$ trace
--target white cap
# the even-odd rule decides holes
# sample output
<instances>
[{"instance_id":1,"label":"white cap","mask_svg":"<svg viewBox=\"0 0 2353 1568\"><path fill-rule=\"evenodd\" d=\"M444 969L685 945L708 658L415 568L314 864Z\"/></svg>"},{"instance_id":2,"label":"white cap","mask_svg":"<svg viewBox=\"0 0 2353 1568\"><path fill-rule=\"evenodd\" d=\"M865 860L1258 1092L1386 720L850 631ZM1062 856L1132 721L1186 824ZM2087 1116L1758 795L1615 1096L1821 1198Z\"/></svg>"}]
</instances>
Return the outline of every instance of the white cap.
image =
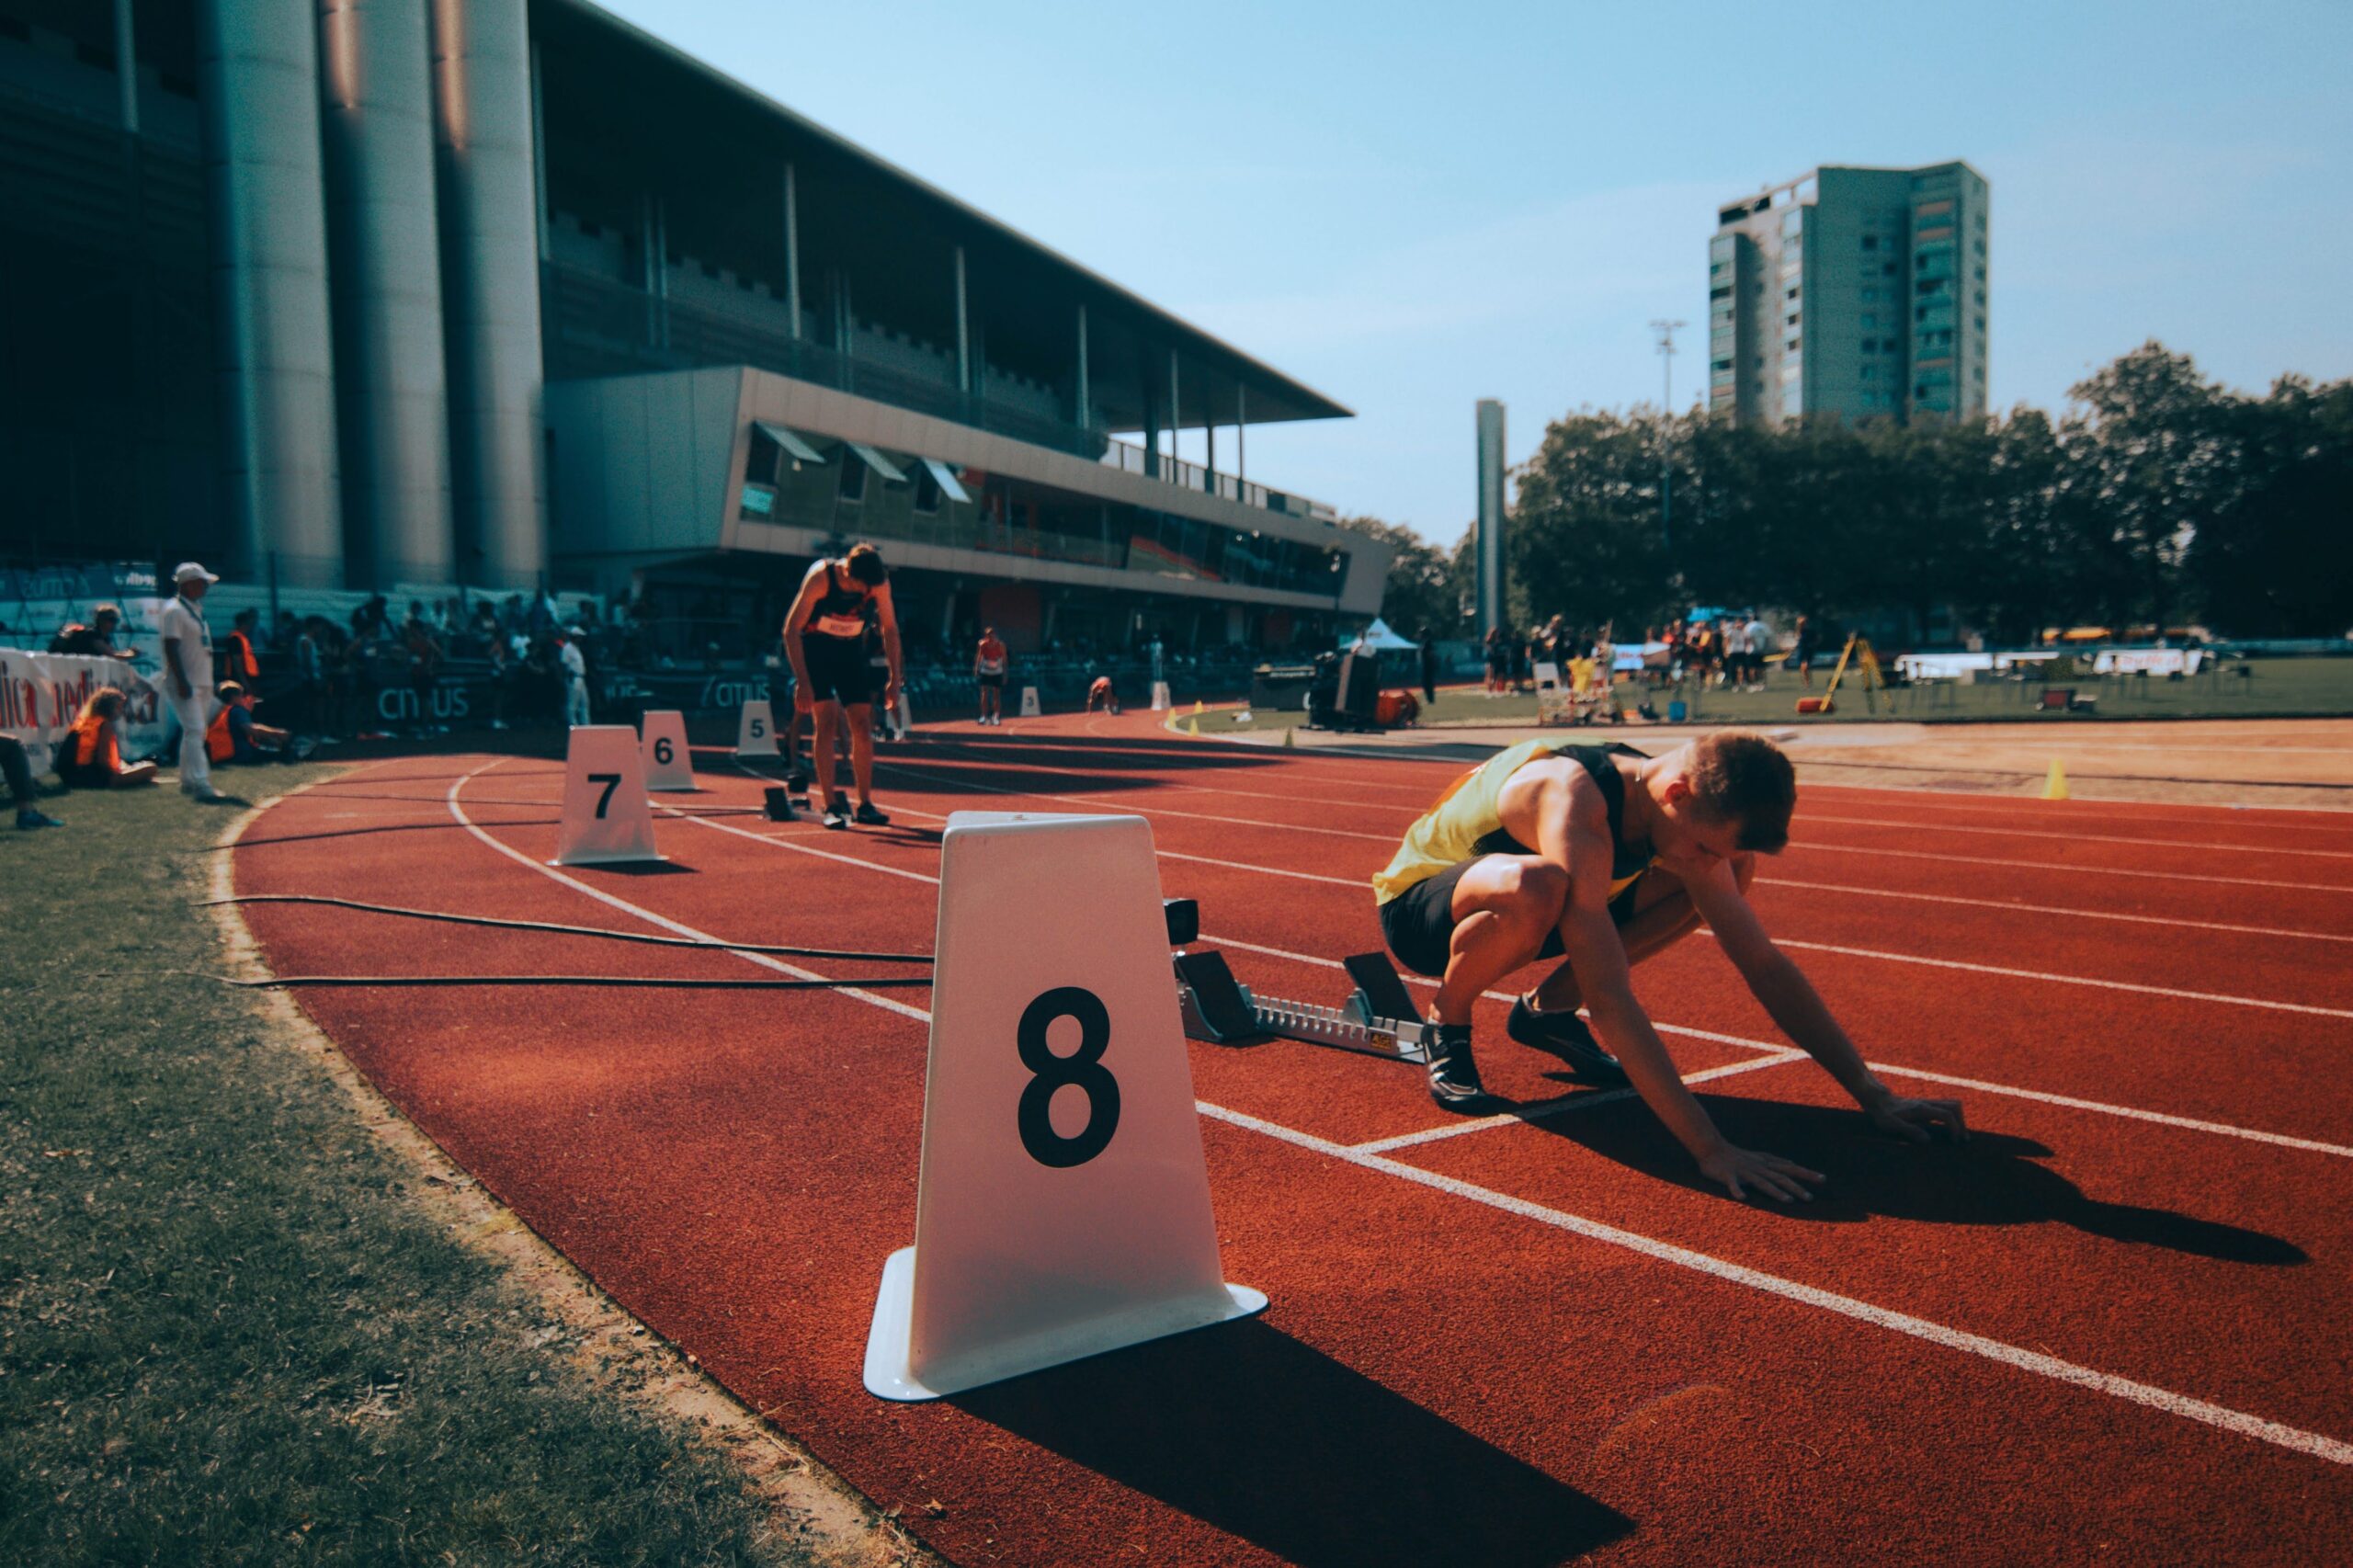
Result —
<instances>
[{"instance_id":1,"label":"white cap","mask_svg":"<svg viewBox=\"0 0 2353 1568\"><path fill-rule=\"evenodd\" d=\"M209 583L218 582L220 578L197 562L185 562L176 566L172 579L176 585L193 579L199 578Z\"/></svg>"}]
</instances>

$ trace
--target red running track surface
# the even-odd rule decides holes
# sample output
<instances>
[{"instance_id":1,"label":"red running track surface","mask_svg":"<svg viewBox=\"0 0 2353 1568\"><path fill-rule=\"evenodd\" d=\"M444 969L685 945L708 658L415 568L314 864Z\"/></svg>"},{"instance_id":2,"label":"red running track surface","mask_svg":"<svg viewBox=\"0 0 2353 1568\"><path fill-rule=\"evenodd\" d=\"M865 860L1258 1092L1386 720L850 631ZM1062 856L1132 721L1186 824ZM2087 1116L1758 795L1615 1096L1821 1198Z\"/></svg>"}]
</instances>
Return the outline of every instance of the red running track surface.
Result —
<instances>
[{"instance_id":1,"label":"red running track surface","mask_svg":"<svg viewBox=\"0 0 2353 1568\"><path fill-rule=\"evenodd\" d=\"M2342 1085L2352 1023L2353 861L2281 849L2353 850L2353 826L2321 814L1999 801L1808 788L1796 847L1767 869L1758 906L1899 1088L1963 1095L1978 1139L1923 1151L1884 1142L1781 1040L1704 937L1641 969L1637 987L1726 1130L1829 1173L1820 1201L1790 1210L1712 1195L1640 1103L1583 1090L1502 1036L1503 1000L1479 1015L1490 1085L1543 1110L1468 1124L1433 1110L1413 1069L1293 1043L1192 1049L1227 1275L1270 1293L1267 1315L926 1406L872 1400L858 1375L881 1259L912 1236L927 994L307 989L301 1004L406 1113L607 1290L957 1562L1535 1564L1561 1562L2325 1562L2353 1517L2353 1096ZM238 892L301 892L636 931L686 927L741 941L927 951L944 815L962 806L1142 810L1155 831L1165 892L1200 898L1206 936L1262 992L1336 1002L1340 955L1379 946L1365 875L1455 766L1187 744L1131 717L932 733L887 756L881 794L898 826L845 835L743 815L660 822L667 869L549 871L561 769L545 762L439 757L378 764L273 806L234 852ZM605 972L758 977L746 959L267 903L245 913L278 973ZM707 754L699 806L756 803L761 783ZM2278 888L2113 874L2139 869L2261 880ZM888 972L882 966L779 960L829 976ZM2089 842L1953 830L2097 834Z\"/></svg>"}]
</instances>

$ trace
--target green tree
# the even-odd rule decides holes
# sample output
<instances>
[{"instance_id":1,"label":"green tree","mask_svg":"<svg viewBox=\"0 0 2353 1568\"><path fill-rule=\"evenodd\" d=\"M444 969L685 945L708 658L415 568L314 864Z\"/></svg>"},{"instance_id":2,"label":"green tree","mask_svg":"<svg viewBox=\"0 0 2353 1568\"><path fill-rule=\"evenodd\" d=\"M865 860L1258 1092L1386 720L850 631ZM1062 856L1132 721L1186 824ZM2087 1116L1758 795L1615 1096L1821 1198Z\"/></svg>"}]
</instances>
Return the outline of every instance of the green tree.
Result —
<instances>
[{"instance_id":1,"label":"green tree","mask_svg":"<svg viewBox=\"0 0 2353 1568\"><path fill-rule=\"evenodd\" d=\"M2072 388L2071 396L2086 408L2086 422L2070 431L2069 452L2081 472L2096 541L2109 557L2105 584L2111 597L2106 608L2111 623L2147 618L2163 625L2179 607L2179 569L2196 527L2234 487L2233 445L2222 437L2223 393L2199 374L2191 358L2151 340Z\"/></svg>"},{"instance_id":2,"label":"green tree","mask_svg":"<svg viewBox=\"0 0 2353 1568\"><path fill-rule=\"evenodd\" d=\"M1425 628L1432 638L1456 638L1467 635L1463 605L1466 588L1457 571L1462 551L1442 549L1429 543L1413 530L1369 516L1341 518L1339 528L1387 542L1394 551L1384 586L1381 618L1404 636L1419 639Z\"/></svg>"},{"instance_id":3,"label":"green tree","mask_svg":"<svg viewBox=\"0 0 2353 1568\"><path fill-rule=\"evenodd\" d=\"M2186 555L2186 573L2206 615L2223 631L2243 635L2336 636L2353 624L2353 528L2348 528L2347 497L2353 495L2353 382L2340 381L2318 388L2301 377L2283 377L2265 399L2228 399L2219 419L2237 481L2192 532Z\"/></svg>"}]
</instances>

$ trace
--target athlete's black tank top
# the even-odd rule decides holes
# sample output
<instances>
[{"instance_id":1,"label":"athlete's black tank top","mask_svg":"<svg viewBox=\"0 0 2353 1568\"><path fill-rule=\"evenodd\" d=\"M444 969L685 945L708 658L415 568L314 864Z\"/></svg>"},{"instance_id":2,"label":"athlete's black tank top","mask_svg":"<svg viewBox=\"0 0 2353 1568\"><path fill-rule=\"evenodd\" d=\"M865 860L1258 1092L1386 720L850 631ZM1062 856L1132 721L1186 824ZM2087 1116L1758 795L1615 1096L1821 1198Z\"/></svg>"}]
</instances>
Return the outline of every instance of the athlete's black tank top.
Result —
<instances>
[{"instance_id":1,"label":"athlete's black tank top","mask_svg":"<svg viewBox=\"0 0 2353 1568\"><path fill-rule=\"evenodd\" d=\"M1552 755L1573 760L1584 767L1600 790L1605 802L1613 848L1612 882L1633 876L1647 869L1654 856L1649 842L1629 845L1623 837L1625 788L1622 777L1610 759L1620 755L1643 758L1649 755L1619 742L1597 744L1562 746ZM1476 854L1533 855L1538 851L1518 842L1507 830L1498 829L1480 838L1474 846Z\"/></svg>"},{"instance_id":2,"label":"athlete's black tank top","mask_svg":"<svg viewBox=\"0 0 2353 1568\"><path fill-rule=\"evenodd\" d=\"M871 596L842 584L835 562L828 560L821 563L826 574L826 590L813 606L803 634L831 637L848 643L862 643L867 632Z\"/></svg>"}]
</instances>

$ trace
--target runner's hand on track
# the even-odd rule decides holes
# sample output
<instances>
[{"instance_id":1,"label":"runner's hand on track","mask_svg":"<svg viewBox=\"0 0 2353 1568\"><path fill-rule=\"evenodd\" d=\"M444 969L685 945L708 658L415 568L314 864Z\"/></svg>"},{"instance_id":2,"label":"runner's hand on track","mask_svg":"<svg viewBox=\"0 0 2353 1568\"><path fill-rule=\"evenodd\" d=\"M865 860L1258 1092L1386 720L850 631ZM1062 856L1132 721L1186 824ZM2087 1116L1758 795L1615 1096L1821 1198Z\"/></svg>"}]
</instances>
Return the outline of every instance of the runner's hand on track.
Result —
<instances>
[{"instance_id":1,"label":"runner's hand on track","mask_svg":"<svg viewBox=\"0 0 2353 1568\"><path fill-rule=\"evenodd\" d=\"M1785 1203L1793 1198L1810 1201L1813 1195L1802 1183L1820 1184L1825 1179L1821 1174L1774 1154L1737 1148L1727 1143L1699 1161L1701 1172L1711 1179L1725 1185L1733 1199L1746 1199L1745 1182Z\"/></svg>"},{"instance_id":2,"label":"runner's hand on track","mask_svg":"<svg viewBox=\"0 0 2353 1568\"><path fill-rule=\"evenodd\" d=\"M1941 1128L1955 1142L1966 1142L1969 1135L1959 1101L1952 1099L1924 1100L1892 1096L1868 1110L1875 1126L1920 1144L1932 1142L1933 1130Z\"/></svg>"}]
</instances>

